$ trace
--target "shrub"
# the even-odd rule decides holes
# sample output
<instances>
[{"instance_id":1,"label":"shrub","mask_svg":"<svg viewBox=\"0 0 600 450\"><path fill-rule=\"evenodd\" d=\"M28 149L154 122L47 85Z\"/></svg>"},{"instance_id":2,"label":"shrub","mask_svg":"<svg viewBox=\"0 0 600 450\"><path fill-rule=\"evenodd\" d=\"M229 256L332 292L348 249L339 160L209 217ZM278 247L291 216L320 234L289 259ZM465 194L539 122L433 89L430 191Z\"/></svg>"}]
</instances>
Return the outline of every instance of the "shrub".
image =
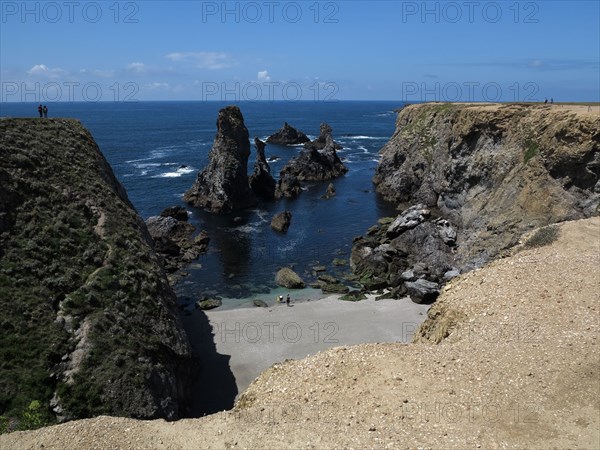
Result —
<instances>
[{"instance_id":1,"label":"shrub","mask_svg":"<svg viewBox=\"0 0 600 450\"><path fill-rule=\"evenodd\" d=\"M556 226L551 225L538 229L525 243L523 248L535 248L544 246L548 245L557 240L560 234L560 229Z\"/></svg>"}]
</instances>

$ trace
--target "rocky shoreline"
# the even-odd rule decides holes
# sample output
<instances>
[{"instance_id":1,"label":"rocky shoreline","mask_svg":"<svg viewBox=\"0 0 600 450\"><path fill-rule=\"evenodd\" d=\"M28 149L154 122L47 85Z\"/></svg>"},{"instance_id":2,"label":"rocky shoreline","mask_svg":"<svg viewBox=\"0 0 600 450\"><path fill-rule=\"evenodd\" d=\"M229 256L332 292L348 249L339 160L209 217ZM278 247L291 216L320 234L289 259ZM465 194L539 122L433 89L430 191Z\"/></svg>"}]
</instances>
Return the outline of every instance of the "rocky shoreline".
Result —
<instances>
[{"instance_id":1,"label":"rocky shoreline","mask_svg":"<svg viewBox=\"0 0 600 450\"><path fill-rule=\"evenodd\" d=\"M422 104L408 106L399 111L396 132L380 152L382 157L373 180L381 196L398 205L399 215L382 218L363 235L354 239L350 260L351 273L335 277L321 271L313 271L310 285L327 293L351 294L347 300L356 300L375 292L379 299L409 297L417 303L432 303L446 282L499 256L528 230L553 223L597 214L600 201L600 168L598 120L592 116L580 117L541 105L500 104ZM255 138L257 153L253 174L248 179L244 174L249 152L248 133L239 109L230 106L219 113L210 166L200 173L194 186L185 196L189 202L193 192L203 189L217 197L227 191L226 186L239 186L231 192L240 197L229 202L240 208L260 198L267 201L300 196L303 181L320 181L342 176L347 170L335 152L341 147L333 140L331 127L322 123L319 137L311 142L304 139L305 135L287 124L266 140L281 145L296 145L303 140L305 148L282 169L278 181L272 176L265 154L265 143ZM291 222L291 215L283 212L272 219L273 228L285 233ZM322 199L335 196L335 187L331 183ZM219 200L206 200L203 204L219 204ZM225 181L224 173L234 178Z\"/></svg>"}]
</instances>

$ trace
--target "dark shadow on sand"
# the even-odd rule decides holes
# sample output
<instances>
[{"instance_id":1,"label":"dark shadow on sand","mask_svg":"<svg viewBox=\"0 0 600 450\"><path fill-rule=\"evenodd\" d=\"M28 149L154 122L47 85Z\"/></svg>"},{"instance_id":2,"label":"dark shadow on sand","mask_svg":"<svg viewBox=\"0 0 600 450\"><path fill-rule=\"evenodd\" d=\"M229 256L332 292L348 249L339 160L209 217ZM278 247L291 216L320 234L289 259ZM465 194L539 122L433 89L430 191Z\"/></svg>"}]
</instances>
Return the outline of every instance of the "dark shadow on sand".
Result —
<instances>
[{"instance_id":1,"label":"dark shadow on sand","mask_svg":"<svg viewBox=\"0 0 600 450\"><path fill-rule=\"evenodd\" d=\"M195 418L233 408L235 398L238 392L235 378L230 368L230 355L222 355L217 352L214 332L206 314L200 310L195 310L182 315L182 320L191 343L200 363L200 369L198 378L194 384L190 408L186 418Z\"/></svg>"}]
</instances>

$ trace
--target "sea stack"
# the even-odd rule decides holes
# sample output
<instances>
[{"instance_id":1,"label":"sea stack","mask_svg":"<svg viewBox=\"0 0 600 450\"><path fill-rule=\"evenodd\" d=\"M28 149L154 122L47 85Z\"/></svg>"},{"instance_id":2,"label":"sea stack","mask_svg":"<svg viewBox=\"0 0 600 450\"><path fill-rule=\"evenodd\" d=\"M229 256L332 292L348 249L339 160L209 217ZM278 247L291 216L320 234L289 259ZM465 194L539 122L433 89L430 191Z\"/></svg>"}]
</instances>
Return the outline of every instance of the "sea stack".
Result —
<instances>
[{"instance_id":1,"label":"sea stack","mask_svg":"<svg viewBox=\"0 0 600 450\"><path fill-rule=\"evenodd\" d=\"M282 145L292 145L303 144L311 141L303 132L302 132L289 125L286 121L283 127L275 133L267 138L267 143L271 144Z\"/></svg>"},{"instance_id":2,"label":"sea stack","mask_svg":"<svg viewBox=\"0 0 600 450\"><path fill-rule=\"evenodd\" d=\"M250 207L256 205L256 197L250 188L247 172L247 166L250 149L249 135L240 109L235 106L229 106L219 111L217 122L217 133L209 157L209 164L198 175L193 185L184 195L184 200L194 206L204 208L215 213L225 213Z\"/></svg>"},{"instance_id":3,"label":"sea stack","mask_svg":"<svg viewBox=\"0 0 600 450\"><path fill-rule=\"evenodd\" d=\"M330 125L326 123L321 123L320 128L320 134L318 138L313 141L304 143L304 147L307 149L312 149L321 150L328 146L328 137L332 139L332 129ZM343 148L343 146L337 143L333 142L333 145L336 150L339 150Z\"/></svg>"},{"instance_id":4,"label":"sea stack","mask_svg":"<svg viewBox=\"0 0 600 450\"><path fill-rule=\"evenodd\" d=\"M254 140L257 151L256 160L253 173L249 179L250 186L253 192L259 197L266 200L273 200L275 196L276 182L271 174L269 165L265 157L264 147L267 145L256 136Z\"/></svg>"}]
</instances>

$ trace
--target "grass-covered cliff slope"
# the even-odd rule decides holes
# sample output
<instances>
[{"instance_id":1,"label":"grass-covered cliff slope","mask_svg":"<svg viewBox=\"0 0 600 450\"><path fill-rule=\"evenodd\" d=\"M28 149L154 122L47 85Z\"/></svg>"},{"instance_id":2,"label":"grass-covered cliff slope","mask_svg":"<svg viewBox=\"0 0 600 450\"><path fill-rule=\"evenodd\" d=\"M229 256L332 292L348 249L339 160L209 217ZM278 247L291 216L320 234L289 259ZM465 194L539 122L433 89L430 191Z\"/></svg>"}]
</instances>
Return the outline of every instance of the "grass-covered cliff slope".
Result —
<instances>
[{"instance_id":1,"label":"grass-covered cliff slope","mask_svg":"<svg viewBox=\"0 0 600 450\"><path fill-rule=\"evenodd\" d=\"M5 428L33 426L43 422L107 414L144 418L176 418L183 408L192 368L191 347L177 317L175 297L157 260L147 230L90 134L78 121L58 119L1 119L0 124L0 415Z\"/></svg>"}]
</instances>

